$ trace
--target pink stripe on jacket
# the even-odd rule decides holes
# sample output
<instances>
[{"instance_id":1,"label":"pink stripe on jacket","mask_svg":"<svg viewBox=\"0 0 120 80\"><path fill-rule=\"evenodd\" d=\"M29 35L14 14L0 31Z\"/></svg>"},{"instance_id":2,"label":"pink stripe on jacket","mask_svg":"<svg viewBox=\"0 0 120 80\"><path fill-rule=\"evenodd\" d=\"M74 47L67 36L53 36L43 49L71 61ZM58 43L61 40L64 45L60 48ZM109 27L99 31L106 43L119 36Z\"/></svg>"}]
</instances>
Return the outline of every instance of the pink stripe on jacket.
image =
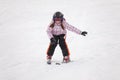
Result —
<instances>
[{"instance_id":1,"label":"pink stripe on jacket","mask_svg":"<svg viewBox=\"0 0 120 80\"><path fill-rule=\"evenodd\" d=\"M53 21L51 22L51 24L48 26L47 33L50 39L53 38L53 35L60 35L60 34L66 34L67 33L67 30L74 32L80 35L82 31L67 23L65 20L63 20L63 26L64 26L64 30L62 29L62 27L56 24L54 26L52 29L50 26L53 23ZM66 29L67 29L67 30Z\"/></svg>"}]
</instances>

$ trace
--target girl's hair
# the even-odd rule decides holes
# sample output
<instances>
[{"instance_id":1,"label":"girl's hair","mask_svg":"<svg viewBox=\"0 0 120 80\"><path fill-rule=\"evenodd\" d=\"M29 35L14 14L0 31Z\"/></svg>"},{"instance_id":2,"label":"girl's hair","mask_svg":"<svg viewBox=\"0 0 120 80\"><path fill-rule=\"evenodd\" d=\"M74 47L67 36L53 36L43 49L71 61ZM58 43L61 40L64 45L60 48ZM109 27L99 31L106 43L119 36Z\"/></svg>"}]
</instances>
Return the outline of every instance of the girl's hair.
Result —
<instances>
[{"instance_id":1,"label":"girl's hair","mask_svg":"<svg viewBox=\"0 0 120 80\"><path fill-rule=\"evenodd\" d=\"M55 23L54 21L50 26L52 29L54 27ZM62 22L61 21L61 26L64 31L64 27Z\"/></svg>"}]
</instances>

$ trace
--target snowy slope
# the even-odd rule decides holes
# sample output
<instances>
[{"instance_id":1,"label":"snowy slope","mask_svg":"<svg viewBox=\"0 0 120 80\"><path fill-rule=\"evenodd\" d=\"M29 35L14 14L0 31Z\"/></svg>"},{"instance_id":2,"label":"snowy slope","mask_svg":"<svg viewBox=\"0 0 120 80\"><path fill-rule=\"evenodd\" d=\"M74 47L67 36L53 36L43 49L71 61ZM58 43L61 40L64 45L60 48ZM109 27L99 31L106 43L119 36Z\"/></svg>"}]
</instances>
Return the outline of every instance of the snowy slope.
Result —
<instances>
[{"instance_id":1,"label":"snowy slope","mask_svg":"<svg viewBox=\"0 0 120 80\"><path fill-rule=\"evenodd\" d=\"M0 80L74 80L120 80L120 52L120 27L119 29L120 23L120 0L0 0ZM75 34L71 32L68 32L67 37L67 41L71 54L71 58L74 62L68 64L64 64L59 66L54 64L50 66L46 64L46 51L49 44L49 40L46 31L47 27L51 20L52 16L55 11L59 11L63 12L68 23L73 25L81 30L85 30L88 31L88 35L86 37ZM62 54L60 48L58 46L53 57L53 61L62 61Z\"/></svg>"}]
</instances>

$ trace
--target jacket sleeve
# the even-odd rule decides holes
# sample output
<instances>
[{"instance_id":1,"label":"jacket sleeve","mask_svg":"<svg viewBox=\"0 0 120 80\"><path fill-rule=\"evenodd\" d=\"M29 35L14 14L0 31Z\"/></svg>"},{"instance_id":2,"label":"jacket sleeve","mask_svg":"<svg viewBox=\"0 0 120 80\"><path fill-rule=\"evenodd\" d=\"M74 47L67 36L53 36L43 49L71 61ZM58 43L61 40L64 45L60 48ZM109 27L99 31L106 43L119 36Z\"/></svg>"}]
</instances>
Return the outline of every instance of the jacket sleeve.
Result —
<instances>
[{"instance_id":1,"label":"jacket sleeve","mask_svg":"<svg viewBox=\"0 0 120 80\"><path fill-rule=\"evenodd\" d=\"M50 39L53 38L52 32L52 28L49 26L54 22L52 21L48 27L46 31L48 36Z\"/></svg>"},{"instance_id":2,"label":"jacket sleeve","mask_svg":"<svg viewBox=\"0 0 120 80\"><path fill-rule=\"evenodd\" d=\"M73 26L69 24L65 21L64 22L63 21L64 25L66 28L67 29L70 31L74 32L80 35L82 32L82 31Z\"/></svg>"}]
</instances>

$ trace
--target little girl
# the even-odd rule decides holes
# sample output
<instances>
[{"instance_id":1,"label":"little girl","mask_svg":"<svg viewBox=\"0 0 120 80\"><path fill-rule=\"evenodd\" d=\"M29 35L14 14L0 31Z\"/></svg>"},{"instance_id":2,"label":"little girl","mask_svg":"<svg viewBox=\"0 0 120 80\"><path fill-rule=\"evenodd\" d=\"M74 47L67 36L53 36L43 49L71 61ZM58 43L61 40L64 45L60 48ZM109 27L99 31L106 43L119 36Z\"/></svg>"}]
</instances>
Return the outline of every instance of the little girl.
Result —
<instances>
[{"instance_id":1,"label":"little girl","mask_svg":"<svg viewBox=\"0 0 120 80\"><path fill-rule=\"evenodd\" d=\"M63 57L63 62L64 62L68 63L70 60L70 53L68 49L68 47L65 40L65 36L67 32L67 30L69 30L76 33L80 35L86 36L87 32L86 31L82 31L67 23L64 18L63 16L65 16L60 12L55 12L54 16L53 14L53 19L50 25L48 26L47 33L50 39L50 43L49 47L47 51L47 63L50 64L51 64L51 60L54 53L55 47L56 49L56 47L58 43L62 51Z\"/></svg>"}]
</instances>

